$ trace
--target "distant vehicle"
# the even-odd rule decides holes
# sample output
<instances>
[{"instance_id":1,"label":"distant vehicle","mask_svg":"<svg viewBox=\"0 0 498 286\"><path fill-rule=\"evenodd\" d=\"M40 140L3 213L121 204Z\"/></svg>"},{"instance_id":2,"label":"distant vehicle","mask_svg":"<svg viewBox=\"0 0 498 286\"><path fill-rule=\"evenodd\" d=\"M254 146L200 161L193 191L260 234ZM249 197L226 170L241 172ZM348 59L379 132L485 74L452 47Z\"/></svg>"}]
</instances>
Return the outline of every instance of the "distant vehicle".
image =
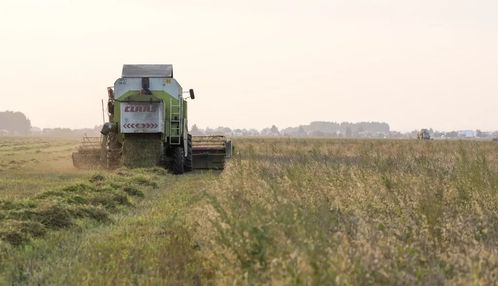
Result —
<instances>
[{"instance_id":1,"label":"distant vehicle","mask_svg":"<svg viewBox=\"0 0 498 286\"><path fill-rule=\"evenodd\" d=\"M430 135L429 130L425 129L421 129L418 133L417 135L417 139L420 140L431 140L431 136Z\"/></svg>"}]
</instances>

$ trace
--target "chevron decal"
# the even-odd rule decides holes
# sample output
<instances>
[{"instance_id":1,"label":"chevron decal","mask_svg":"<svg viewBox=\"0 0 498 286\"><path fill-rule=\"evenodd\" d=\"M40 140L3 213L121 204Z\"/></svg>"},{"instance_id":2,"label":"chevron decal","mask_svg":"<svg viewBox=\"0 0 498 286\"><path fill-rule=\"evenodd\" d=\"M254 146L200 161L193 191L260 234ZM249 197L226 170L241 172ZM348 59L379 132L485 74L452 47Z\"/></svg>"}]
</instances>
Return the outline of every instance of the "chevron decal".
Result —
<instances>
[{"instance_id":1,"label":"chevron decal","mask_svg":"<svg viewBox=\"0 0 498 286\"><path fill-rule=\"evenodd\" d=\"M124 125L123 123L123 128L128 129L155 129L159 127L160 126L156 123L125 123Z\"/></svg>"}]
</instances>

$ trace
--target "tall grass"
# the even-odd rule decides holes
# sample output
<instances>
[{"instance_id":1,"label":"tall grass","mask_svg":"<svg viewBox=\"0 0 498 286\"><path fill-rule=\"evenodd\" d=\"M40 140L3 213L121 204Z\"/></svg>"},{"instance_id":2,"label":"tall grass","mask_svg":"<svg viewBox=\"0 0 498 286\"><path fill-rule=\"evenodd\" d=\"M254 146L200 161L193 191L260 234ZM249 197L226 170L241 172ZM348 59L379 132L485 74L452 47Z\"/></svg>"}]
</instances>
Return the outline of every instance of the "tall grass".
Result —
<instances>
[{"instance_id":1,"label":"tall grass","mask_svg":"<svg viewBox=\"0 0 498 286\"><path fill-rule=\"evenodd\" d=\"M217 279L227 284L237 281L241 284L351 284L358 285L381 284L418 284L431 285L476 283L489 285L497 281L498 266L498 184L497 145L492 143L456 142L289 140L268 140L247 140L236 142L241 155L233 160L229 168L206 194L209 199L200 212L209 213L202 223L209 224L199 236L209 238L207 247L203 251L207 257L216 257Z\"/></svg>"}]
</instances>

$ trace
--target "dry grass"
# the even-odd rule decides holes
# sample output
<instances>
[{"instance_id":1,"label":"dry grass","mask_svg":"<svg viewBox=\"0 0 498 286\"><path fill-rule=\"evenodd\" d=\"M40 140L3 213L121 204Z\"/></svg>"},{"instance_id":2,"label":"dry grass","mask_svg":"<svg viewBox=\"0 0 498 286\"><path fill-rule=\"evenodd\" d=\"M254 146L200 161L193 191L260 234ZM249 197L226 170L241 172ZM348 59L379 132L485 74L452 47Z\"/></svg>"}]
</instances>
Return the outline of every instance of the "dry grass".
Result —
<instances>
[{"instance_id":1,"label":"dry grass","mask_svg":"<svg viewBox=\"0 0 498 286\"><path fill-rule=\"evenodd\" d=\"M44 179L64 175L75 174L66 185L54 189L48 183L35 191L29 191L31 183L18 187L25 195L19 197L11 194L12 187L0 191L0 197L12 198L20 209L32 208L20 202L27 200L37 202L35 215L7 226L25 230L32 241L18 248L0 241L0 284L69 285L252 285L256 284L293 285L494 285L498 278L498 144L491 142L355 140L263 139L242 139L235 142L238 153L223 172L197 172L183 176L168 175L161 170L142 170L140 175L132 175L124 169L94 177L95 173L69 171L60 173L36 173ZM57 225L67 225L55 231L42 220L53 205L45 205L45 200L55 201L64 206L80 200L65 188L80 184L88 186L83 201L86 205L107 209L111 223L90 218L53 221ZM116 193L133 201L134 208L122 208L125 204L108 203ZM106 189L104 198L93 198L100 188ZM9 170L7 174L34 174L26 169L20 172Z\"/></svg>"},{"instance_id":2,"label":"dry grass","mask_svg":"<svg viewBox=\"0 0 498 286\"><path fill-rule=\"evenodd\" d=\"M207 202L196 210L197 222L200 226L196 235L203 246L202 253L216 269L216 281L222 284L274 284L281 285L298 284L395 285L494 284L498 278L498 144L491 142L448 142L321 140L244 140L236 143L241 155L232 161L228 169L206 192Z\"/></svg>"},{"instance_id":3,"label":"dry grass","mask_svg":"<svg viewBox=\"0 0 498 286\"><path fill-rule=\"evenodd\" d=\"M79 140L71 139L36 138L14 137L0 137L0 199L10 200L24 198L32 196L42 191L80 182L89 178L94 172L92 171L82 172L72 167L71 154L79 143Z\"/></svg>"}]
</instances>

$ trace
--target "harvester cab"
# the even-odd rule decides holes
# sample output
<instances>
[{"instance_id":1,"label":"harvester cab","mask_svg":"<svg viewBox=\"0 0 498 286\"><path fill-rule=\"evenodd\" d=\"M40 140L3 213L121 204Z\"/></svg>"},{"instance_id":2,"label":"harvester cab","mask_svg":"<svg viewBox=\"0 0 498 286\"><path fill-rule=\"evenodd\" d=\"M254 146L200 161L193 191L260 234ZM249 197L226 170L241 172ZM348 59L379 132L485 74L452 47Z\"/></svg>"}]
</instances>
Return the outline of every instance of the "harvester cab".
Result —
<instances>
[{"instance_id":1,"label":"harvester cab","mask_svg":"<svg viewBox=\"0 0 498 286\"><path fill-rule=\"evenodd\" d=\"M223 136L208 136L194 137L188 132L187 103L182 87L173 76L173 65L124 65L121 77L116 80L113 87L108 87L108 121L103 126L99 143L94 139L85 138L77 152L73 153L73 163L75 167L83 168L98 165L111 169L123 165L131 168L136 167L150 167L158 165L164 165L169 167L174 174L181 174L194 168L205 169L223 169L225 165L225 160L231 156L231 142ZM195 98L194 90L190 89L187 93L191 99Z\"/></svg>"}]
</instances>

